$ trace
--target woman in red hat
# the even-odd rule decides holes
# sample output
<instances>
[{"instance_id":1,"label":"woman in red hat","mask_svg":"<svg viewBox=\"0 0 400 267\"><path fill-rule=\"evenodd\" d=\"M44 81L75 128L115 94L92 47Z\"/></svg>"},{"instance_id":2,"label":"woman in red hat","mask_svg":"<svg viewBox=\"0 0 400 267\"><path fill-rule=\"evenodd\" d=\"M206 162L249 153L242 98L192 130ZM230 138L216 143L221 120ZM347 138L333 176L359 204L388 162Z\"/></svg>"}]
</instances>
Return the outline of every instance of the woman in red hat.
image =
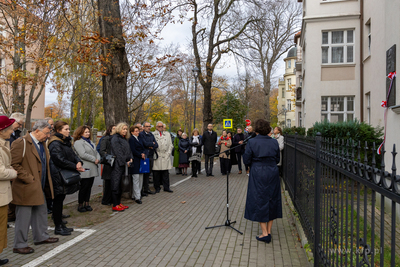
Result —
<instances>
[{"instance_id":1,"label":"woman in red hat","mask_svg":"<svg viewBox=\"0 0 400 267\"><path fill-rule=\"evenodd\" d=\"M10 146L9 141L6 141L7 138L8 140L13 132L12 124L16 121L14 119L10 119L6 116L0 116L0 254L7 245L7 225L8 209L8 205L12 200L12 196L11 185L10 180L17 177L17 173L11 166L11 159ZM8 263L8 259L0 260L0 265L4 265Z\"/></svg>"}]
</instances>

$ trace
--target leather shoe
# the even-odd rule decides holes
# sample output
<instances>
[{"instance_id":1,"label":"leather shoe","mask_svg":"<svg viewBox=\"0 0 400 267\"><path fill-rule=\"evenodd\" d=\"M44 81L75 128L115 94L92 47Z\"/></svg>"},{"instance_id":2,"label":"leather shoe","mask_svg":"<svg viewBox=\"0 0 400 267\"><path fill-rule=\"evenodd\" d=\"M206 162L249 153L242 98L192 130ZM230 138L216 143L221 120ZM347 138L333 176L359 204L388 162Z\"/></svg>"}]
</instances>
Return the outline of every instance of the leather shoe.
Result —
<instances>
[{"instance_id":1,"label":"leather shoe","mask_svg":"<svg viewBox=\"0 0 400 267\"><path fill-rule=\"evenodd\" d=\"M59 235L60 235L64 236L71 235L71 231L66 230L69 229L64 226L66 228L64 228L60 225L61 226L57 226L55 229L54 234Z\"/></svg>"},{"instance_id":2,"label":"leather shoe","mask_svg":"<svg viewBox=\"0 0 400 267\"><path fill-rule=\"evenodd\" d=\"M261 237L261 238L257 236L256 237L257 240L260 241L268 243L272 242L271 241L272 237L270 234L267 236Z\"/></svg>"},{"instance_id":3,"label":"leather shoe","mask_svg":"<svg viewBox=\"0 0 400 267\"><path fill-rule=\"evenodd\" d=\"M213 174L209 174L209 176L214 177L214 175Z\"/></svg>"},{"instance_id":4,"label":"leather shoe","mask_svg":"<svg viewBox=\"0 0 400 267\"><path fill-rule=\"evenodd\" d=\"M141 204L142 204L142 201L140 200L135 200L136 203Z\"/></svg>"},{"instance_id":5,"label":"leather shoe","mask_svg":"<svg viewBox=\"0 0 400 267\"><path fill-rule=\"evenodd\" d=\"M143 196L146 197L148 196L148 194L144 192L142 192L141 194L142 198Z\"/></svg>"},{"instance_id":6,"label":"leather shoe","mask_svg":"<svg viewBox=\"0 0 400 267\"><path fill-rule=\"evenodd\" d=\"M2 259L4 260L0 260L0 266L3 265L7 264L9 261L8 259Z\"/></svg>"},{"instance_id":7,"label":"leather shoe","mask_svg":"<svg viewBox=\"0 0 400 267\"><path fill-rule=\"evenodd\" d=\"M160 193L160 189L158 189L154 192L156 193Z\"/></svg>"},{"instance_id":8,"label":"leather shoe","mask_svg":"<svg viewBox=\"0 0 400 267\"><path fill-rule=\"evenodd\" d=\"M62 214L62 218L69 218L71 216L68 214L66 215Z\"/></svg>"},{"instance_id":9,"label":"leather shoe","mask_svg":"<svg viewBox=\"0 0 400 267\"><path fill-rule=\"evenodd\" d=\"M88 206L84 206L84 209L85 207L86 211L90 211L88 212L93 211L93 209L89 204Z\"/></svg>"},{"instance_id":10,"label":"leather shoe","mask_svg":"<svg viewBox=\"0 0 400 267\"><path fill-rule=\"evenodd\" d=\"M174 192L170 189L164 189L165 192L173 193Z\"/></svg>"},{"instance_id":11,"label":"leather shoe","mask_svg":"<svg viewBox=\"0 0 400 267\"><path fill-rule=\"evenodd\" d=\"M47 239L39 242L34 242L35 245L47 244L51 243L55 243L59 241L59 238L53 238L51 237Z\"/></svg>"},{"instance_id":12,"label":"leather shoe","mask_svg":"<svg viewBox=\"0 0 400 267\"><path fill-rule=\"evenodd\" d=\"M154 194L156 193L150 190L146 191L143 192L145 193L150 194Z\"/></svg>"},{"instance_id":13,"label":"leather shoe","mask_svg":"<svg viewBox=\"0 0 400 267\"><path fill-rule=\"evenodd\" d=\"M81 212L86 212L87 211L85 207L81 206L83 207L78 207L78 211Z\"/></svg>"},{"instance_id":14,"label":"leather shoe","mask_svg":"<svg viewBox=\"0 0 400 267\"><path fill-rule=\"evenodd\" d=\"M27 247L23 248L13 248L13 253L25 254L29 254L34 252L34 249L30 247Z\"/></svg>"},{"instance_id":15,"label":"leather shoe","mask_svg":"<svg viewBox=\"0 0 400 267\"><path fill-rule=\"evenodd\" d=\"M64 224L65 224L69 223L65 220L62 220L63 225Z\"/></svg>"}]
</instances>

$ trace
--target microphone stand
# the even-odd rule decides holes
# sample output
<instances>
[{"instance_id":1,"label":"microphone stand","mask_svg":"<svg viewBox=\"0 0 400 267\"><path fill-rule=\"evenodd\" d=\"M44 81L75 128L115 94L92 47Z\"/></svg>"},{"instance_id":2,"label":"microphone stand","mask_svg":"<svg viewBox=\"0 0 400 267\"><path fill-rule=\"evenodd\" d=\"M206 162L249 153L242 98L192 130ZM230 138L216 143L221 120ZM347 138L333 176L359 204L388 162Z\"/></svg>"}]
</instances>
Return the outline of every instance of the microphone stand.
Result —
<instances>
[{"instance_id":1,"label":"microphone stand","mask_svg":"<svg viewBox=\"0 0 400 267\"><path fill-rule=\"evenodd\" d=\"M227 218L224 224L223 225L219 225L207 227L204 229L211 229L215 228L224 227L224 226L229 227L234 230L238 232L239 234L243 235L243 233L237 229L232 226L232 224L236 223L236 221L231 222L231 221L229 218L229 176L230 172L228 171L226 176L227 182L227 205L226 203L227 209ZM238 147L240 147L247 144L248 140L252 138L246 138L248 139L244 140L242 144L236 146L224 151L225 152L218 153L212 156L212 157L216 157L220 155L225 153L227 156L230 154L229 150L230 151Z\"/></svg>"}]
</instances>

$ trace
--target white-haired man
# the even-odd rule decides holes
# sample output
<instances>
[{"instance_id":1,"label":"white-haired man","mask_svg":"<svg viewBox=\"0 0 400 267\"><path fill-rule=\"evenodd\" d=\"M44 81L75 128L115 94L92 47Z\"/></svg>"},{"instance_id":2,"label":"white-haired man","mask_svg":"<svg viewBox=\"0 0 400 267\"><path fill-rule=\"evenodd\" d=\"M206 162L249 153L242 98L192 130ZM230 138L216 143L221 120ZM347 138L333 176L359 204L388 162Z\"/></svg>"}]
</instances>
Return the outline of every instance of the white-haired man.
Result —
<instances>
[{"instance_id":1,"label":"white-haired man","mask_svg":"<svg viewBox=\"0 0 400 267\"><path fill-rule=\"evenodd\" d=\"M45 143L51 132L51 127L44 119L36 122L31 131L24 136L14 142L11 148L12 166L17 172L17 177L12 184L12 192L13 198L12 203L16 205L16 216L14 245L13 252L23 254L33 253L34 249L28 246L28 234L30 225L32 229L33 239L35 245L58 242L58 238L51 238L47 232L47 209L45 199L45 194L49 194L49 197L54 198L52 180L50 174L49 162L50 158L49 152Z\"/></svg>"},{"instance_id":2,"label":"white-haired man","mask_svg":"<svg viewBox=\"0 0 400 267\"><path fill-rule=\"evenodd\" d=\"M172 193L173 192L170 188L169 177L169 171L172 167L171 159L170 157L173 147L170 133L164 130L164 124L160 121L156 123L156 131L152 132L159 147L156 150L156 155L159 157L154 160L153 171L153 176L154 186L156 193L160 192L161 188L160 186L162 181L164 191Z\"/></svg>"},{"instance_id":3,"label":"white-haired man","mask_svg":"<svg viewBox=\"0 0 400 267\"><path fill-rule=\"evenodd\" d=\"M15 121L12 126L14 131L11 135L9 140L10 142L10 147L12 143L12 142L19 138L22 131L22 127L25 121L25 115L21 113L17 112L11 114L10 119L15 119Z\"/></svg>"}]
</instances>

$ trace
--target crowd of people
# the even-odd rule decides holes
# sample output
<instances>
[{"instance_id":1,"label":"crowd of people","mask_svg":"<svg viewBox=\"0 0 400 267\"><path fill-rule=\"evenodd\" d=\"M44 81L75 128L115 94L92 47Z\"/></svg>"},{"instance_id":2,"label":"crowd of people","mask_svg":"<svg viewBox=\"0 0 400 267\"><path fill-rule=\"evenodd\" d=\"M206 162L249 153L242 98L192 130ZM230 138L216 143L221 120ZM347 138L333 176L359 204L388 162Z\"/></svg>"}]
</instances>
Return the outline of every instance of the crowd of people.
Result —
<instances>
[{"instance_id":1,"label":"crowd of people","mask_svg":"<svg viewBox=\"0 0 400 267\"><path fill-rule=\"evenodd\" d=\"M156 130L151 132L151 123L137 123L132 126L122 122L108 127L97 146L92 142L90 126L79 126L71 136L68 123L60 120L55 122L50 118L37 121L33 126L31 131L21 136L21 128L26 117L20 113L15 113L9 117L0 115L0 254L7 245L7 222L15 221L14 253L26 254L33 253L34 249L27 245L28 233L31 226L35 246L36 245L58 242L58 238L50 237L47 231L47 214L51 212L55 227L54 235L71 235L73 228L66 227L68 215L63 215L63 203L66 195L78 192L78 212L89 212L93 210L90 204L91 191L95 177L100 176L99 165L103 165L101 176L104 181L102 204L112 206L112 210L121 212L129 208L121 203L121 181L128 172L132 180L132 198L137 204L142 204L142 197L158 193L163 189L164 192L173 193L170 187L169 170L175 167L177 174L188 175L188 169L191 165L191 177L201 174L201 158L205 156L205 173L208 177L213 176L214 157L219 156L221 173L226 174L231 172L232 165L238 165L240 175L242 171L242 157L245 167L245 171L249 175L252 158L249 154L251 149L250 142L246 145L250 138L257 137L250 125L245 133L239 127L234 137L230 131L223 130L219 138L210 123L202 136L198 129L194 129L190 137L181 130L177 130L177 137L173 140L162 121L156 122ZM281 129L277 127L266 134L273 137L278 141L280 152L283 148L283 138ZM262 226L263 232L261 239L269 235L270 226ZM149 179L152 172L155 192L149 188ZM8 259L0 260L0 265L6 264ZM142 168L148 163L148 168ZM246 213L249 218L254 218Z\"/></svg>"}]
</instances>

